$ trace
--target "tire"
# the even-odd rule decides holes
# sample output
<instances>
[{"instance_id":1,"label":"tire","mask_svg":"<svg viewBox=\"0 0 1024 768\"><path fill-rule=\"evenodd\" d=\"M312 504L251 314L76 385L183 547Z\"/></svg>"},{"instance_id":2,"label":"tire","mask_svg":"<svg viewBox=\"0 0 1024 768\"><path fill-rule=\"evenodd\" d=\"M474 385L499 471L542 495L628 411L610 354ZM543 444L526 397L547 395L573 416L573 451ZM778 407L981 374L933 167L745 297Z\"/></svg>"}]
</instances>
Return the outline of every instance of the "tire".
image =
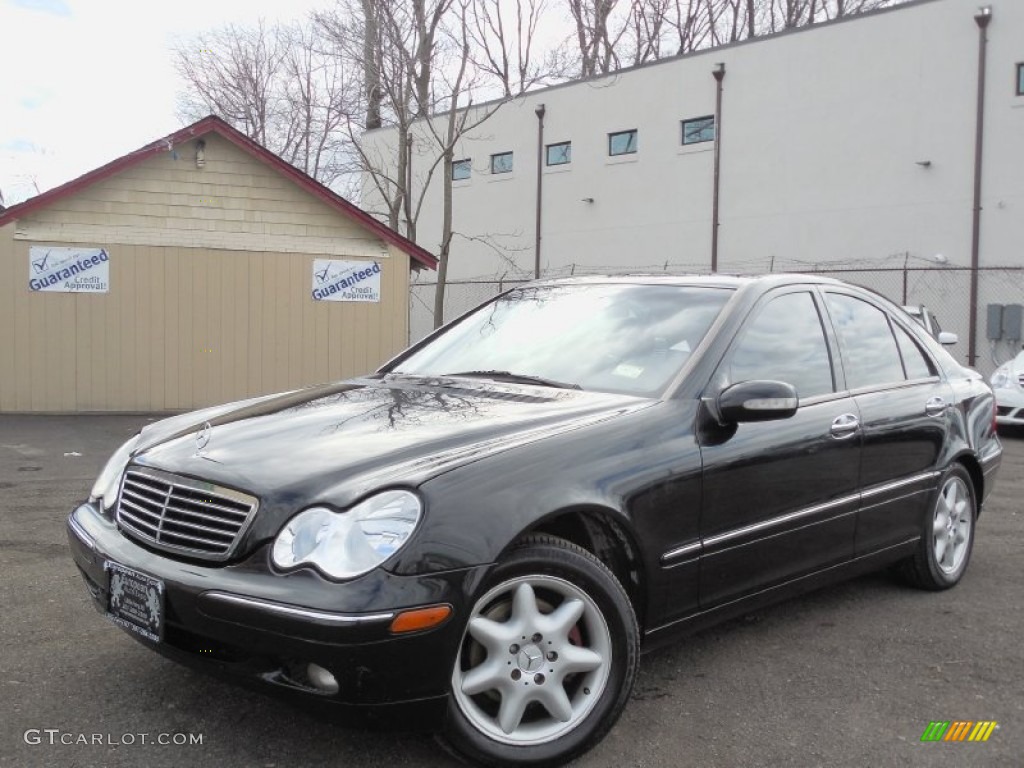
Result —
<instances>
[{"instance_id":1,"label":"tire","mask_svg":"<svg viewBox=\"0 0 1024 768\"><path fill-rule=\"evenodd\" d=\"M960 581L967 567L972 550L978 509L973 481L964 467L956 462L943 475L937 494L924 523L918 551L905 565L904 573L910 583L919 588L934 591L951 588Z\"/></svg>"},{"instance_id":2,"label":"tire","mask_svg":"<svg viewBox=\"0 0 1024 768\"><path fill-rule=\"evenodd\" d=\"M605 736L621 714L632 690L638 667L639 631L635 614L626 592L609 569L586 550L556 537L536 535L523 539L497 567L476 597L454 665L447 722L442 738L446 746L461 757L485 766L559 766L588 750Z\"/></svg>"}]
</instances>

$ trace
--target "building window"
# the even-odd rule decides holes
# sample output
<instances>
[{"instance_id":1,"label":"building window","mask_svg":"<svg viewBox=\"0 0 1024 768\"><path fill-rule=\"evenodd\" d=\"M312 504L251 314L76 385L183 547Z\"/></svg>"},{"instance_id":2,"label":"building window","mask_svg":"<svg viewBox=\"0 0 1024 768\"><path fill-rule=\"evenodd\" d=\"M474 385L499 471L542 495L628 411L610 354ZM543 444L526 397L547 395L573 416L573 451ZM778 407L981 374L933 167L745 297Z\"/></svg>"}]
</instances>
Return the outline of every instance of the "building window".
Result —
<instances>
[{"instance_id":1,"label":"building window","mask_svg":"<svg viewBox=\"0 0 1024 768\"><path fill-rule=\"evenodd\" d=\"M635 129L608 134L608 154L612 156L630 154L637 152L638 138L636 129Z\"/></svg>"},{"instance_id":2,"label":"building window","mask_svg":"<svg viewBox=\"0 0 1024 768\"><path fill-rule=\"evenodd\" d=\"M571 163L571 142L561 142L547 145L546 150L546 164L549 166L567 164Z\"/></svg>"},{"instance_id":3,"label":"building window","mask_svg":"<svg viewBox=\"0 0 1024 768\"><path fill-rule=\"evenodd\" d=\"M1024 96L1024 62L1016 64L1016 95L1020 96Z\"/></svg>"},{"instance_id":4,"label":"building window","mask_svg":"<svg viewBox=\"0 0 1024 768\"><path fill-rule=\"evenodd\" d=\"M687 145L711 141L715 141L715 127L714 116L704 116L704 117L682 120L682 144Z\"/></svg>"},{"instance_id":5,"label":"building window","mask_svg":"<svg viewBox=\"0 0 1024 768\"><path fill-rule=\"evenodd\" d=\"M452 181L469 179L471 174L471 159L463 159L452 162Z\"/></svg>"},{"instance_id":6,"label":"building window","mask_svg":"<svg viewBox=\"0 0 1024 768\"><path fill-rule=\"evenodd\" d=\"M513 169L513 152L504 152L491 155L490 164L491 174L510 173Z\"/></svg>"}]
</instances>

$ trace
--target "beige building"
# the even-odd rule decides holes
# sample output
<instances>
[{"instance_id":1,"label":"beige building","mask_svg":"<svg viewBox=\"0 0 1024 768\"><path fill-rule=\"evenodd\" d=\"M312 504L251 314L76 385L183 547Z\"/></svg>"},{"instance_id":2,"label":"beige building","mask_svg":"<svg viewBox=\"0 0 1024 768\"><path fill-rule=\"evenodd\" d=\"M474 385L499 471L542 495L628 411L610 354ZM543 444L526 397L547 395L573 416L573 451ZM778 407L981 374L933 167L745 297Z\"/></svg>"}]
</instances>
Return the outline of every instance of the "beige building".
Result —
<instances>
[{"instance_id":1,"label":"beige building","mask_svg":"<svg viewBox=\"0 0 1024 768\"><path fill-rule=\"evenodd\" d=\"M177 411L367 373L407 344L410 269L434 268L435 258L215 117L208 117L66 184L0 212L0 412Z\"/></svg>"}]
</instances>

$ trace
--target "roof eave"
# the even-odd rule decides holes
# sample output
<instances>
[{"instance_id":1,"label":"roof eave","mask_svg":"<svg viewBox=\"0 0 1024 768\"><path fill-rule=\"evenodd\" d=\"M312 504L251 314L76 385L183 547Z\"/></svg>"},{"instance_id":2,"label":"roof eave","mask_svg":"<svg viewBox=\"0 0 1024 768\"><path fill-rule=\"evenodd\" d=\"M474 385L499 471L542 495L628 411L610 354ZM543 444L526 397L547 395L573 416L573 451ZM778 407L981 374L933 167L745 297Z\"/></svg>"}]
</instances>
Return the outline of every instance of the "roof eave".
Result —
<instances>
[{"instance_id":1,"label":"roof eave","mask_svg":"<svg viewBox=\"0 0 1024 768\"><path fill-rule=\"evenodd\" d=\"M435 269L439 261L432 254L387 226L311 177L296 168L214 115L209 116L61 185L0 212L0 227L112 176L162 152L169 151L179 144L212 132L219 135L257 159L271 166L295 184L341 213L349 216L391 245L408 254L412 260L429 269Z\"/></svg>"}]
</instances>

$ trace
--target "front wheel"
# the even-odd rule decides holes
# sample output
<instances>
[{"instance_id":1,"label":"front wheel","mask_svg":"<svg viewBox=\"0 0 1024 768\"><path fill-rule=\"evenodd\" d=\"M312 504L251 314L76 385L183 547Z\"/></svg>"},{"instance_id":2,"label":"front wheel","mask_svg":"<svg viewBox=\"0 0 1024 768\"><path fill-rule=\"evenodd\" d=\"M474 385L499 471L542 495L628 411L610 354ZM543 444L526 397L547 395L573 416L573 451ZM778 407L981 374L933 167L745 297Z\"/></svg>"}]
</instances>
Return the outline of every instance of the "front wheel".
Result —
<instances>
[{"instance_id":1,"label":"front wheel","mask_svg":"<svg viewBox=\"0 0 1024 768\"><path fill-rule=\"evenodd\" d=\"M473 606L453 669L451 706L444 738L457 753L479 763L496 766L540 766L561 764L586 751L605 735L620 715L630 693L637 672L639 636L635 615L626 593L609 569L590 553L559 538L533 535L510 552Z\"/></svg>"},{"instance_id":2,"label":"front wheel","mask_svg":"<svg viewBox=\"0 0 1024 768\"><path fill-rule=\"evenodd\" d=\"M906 564L906 573L911 583L923 589L934 590L948 589L958 583L966 570L972 550L977 512L977 503L973 482L969 474L961 464L954 464L943 476L938 494L929 515L926 519L918 551Z\"/></svg>"}]
</instances>

